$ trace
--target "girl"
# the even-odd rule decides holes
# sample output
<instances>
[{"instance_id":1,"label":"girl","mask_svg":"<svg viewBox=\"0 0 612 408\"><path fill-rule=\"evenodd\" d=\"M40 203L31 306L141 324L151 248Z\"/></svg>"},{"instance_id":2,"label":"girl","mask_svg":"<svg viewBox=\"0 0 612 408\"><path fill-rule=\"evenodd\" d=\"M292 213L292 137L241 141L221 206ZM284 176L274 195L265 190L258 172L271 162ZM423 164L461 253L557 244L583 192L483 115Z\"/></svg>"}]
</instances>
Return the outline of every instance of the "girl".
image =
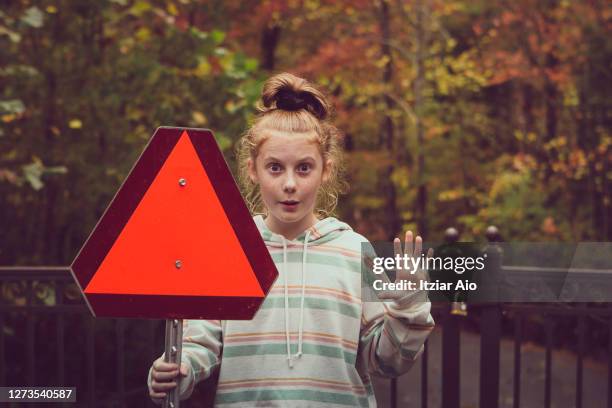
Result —
<instances>
[{"instance_id":1,"label":"girl","mask_svg":"<svg viewBox=\"0 0 612 408\"><path fill-rule=\"evenodd\" d=\"M361 302L361 244L368 241L344 223L327 215L335 208L341 188L339 177L341 165L338 130L327 121L331 107L322 93L305 80L284 72L271 78L264 85L259 115L239 143L240 180L253 213L264 213L253 218L279 271L279 276L257 314L251 321L231 321L189 320L184 323L180 397L186 400L191 394L196 384L209 378L214 371L220 370L214 406L263 406L284 407L377 406L369 374L394 378L407 371L423 349L423 344L434 325L426 293L421 291L390 293L391 300L383 302ZM176 364L163 363L162 355L150 368L148 381L150 396L159 404L168 390L175 387L179 370ZM405 251L409 256L421 254L422 238L417 236L414 245L411 231L406 234ZM397 279L424 279L424 271L406 275L398 271ZM402 253L400 240L395 239L396 253Z\"/></svg>"}]
</instances>

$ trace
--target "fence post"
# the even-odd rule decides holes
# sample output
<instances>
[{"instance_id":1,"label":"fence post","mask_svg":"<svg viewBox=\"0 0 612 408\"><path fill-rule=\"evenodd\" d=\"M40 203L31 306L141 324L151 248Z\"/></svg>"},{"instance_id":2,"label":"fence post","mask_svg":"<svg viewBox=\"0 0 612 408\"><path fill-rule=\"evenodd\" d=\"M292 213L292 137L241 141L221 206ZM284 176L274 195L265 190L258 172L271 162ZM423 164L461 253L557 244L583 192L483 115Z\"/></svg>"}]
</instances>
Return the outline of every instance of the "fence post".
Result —
<instances>
[{"instance_id":1,"label":"fence post","mask_svg":"<svg viewBox=\"0 0 612 408\"><path fill-rule=\"evenodd\" d=\"M443 322L442 343L442 408L460 408L460 338L459 321L462 316L453 314L447 311Z\"/></svg>"},{"instance_id":2,"label":"fence post","mask_svg":"<svg viewBox=\"0 0 612 408\"><path fill-rule=\"evenodd\" d=\"M449 299L449 304L446 310L443 322L442 339L442 408L460 408L460 402L460 323L461 315L451 313L452 299ZM445 233L445 239L446 243L451 244L458 241L459 237L458 231L454 228L448 228Z\"/></svg>"},{"instance_id":3,"label":"fence post","mask_svg":"<svg viewBox=\"0 0 612 408\"><path fill-rule=\"evenodd\" d=\"M2 302L0 302L0 384L7 385L6 378L6 365L7 367L5 352L5 340L4 335L5 317L5 313L2 306Z\"/></svg>"},{"instance_id":4,"label":"fence post","mask_svg":"<svg viewBox=\"0 0 612 408\"><path fill-rule=\"evenodd\" d=\"M609 315L608 318L609 331L608 336L608 380L607 401L607 407L612 408L612 315ZM612 311L612 304L609 304L608 308Z\"/></svg>"},{"instance_id":5,"label":"fence post","mask_svg":"<svg viewBox=\"0 0 612 408\"><path fill-rule=\"evenodd\" d=\"M483 305L481 320L480 374L480 407L498 408L499 404L500 347L501 327L501 309L497 301L499 277L501 273L502 251L497 243L499 236L497 228L493 226L488 226L486 235L489 242L485 250L487 267L483 279L487 284L487 290L492 292L486 293L486 297L490 302Z\"/></svg>"}]
</instances>

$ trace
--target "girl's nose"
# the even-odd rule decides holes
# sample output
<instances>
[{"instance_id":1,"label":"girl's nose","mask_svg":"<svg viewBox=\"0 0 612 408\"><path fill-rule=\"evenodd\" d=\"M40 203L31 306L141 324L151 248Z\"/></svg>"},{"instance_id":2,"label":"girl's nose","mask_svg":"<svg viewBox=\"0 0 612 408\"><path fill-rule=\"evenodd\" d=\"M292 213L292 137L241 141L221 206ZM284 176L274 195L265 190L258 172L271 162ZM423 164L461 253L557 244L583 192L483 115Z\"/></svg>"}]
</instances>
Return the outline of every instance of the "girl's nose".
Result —
<instances>
[{"instance_id":1,"label":"girl's nose","mask_svg":"<svg viewBox=\"0 0 612 408\"><path fill-rule=\"evenodd\" d=\"M295 192L296 188L295 177L294 179L293 175L289 174L286 178L283 186L283 190L288 193L293 192Z\"/></svg>"}]
</instances>

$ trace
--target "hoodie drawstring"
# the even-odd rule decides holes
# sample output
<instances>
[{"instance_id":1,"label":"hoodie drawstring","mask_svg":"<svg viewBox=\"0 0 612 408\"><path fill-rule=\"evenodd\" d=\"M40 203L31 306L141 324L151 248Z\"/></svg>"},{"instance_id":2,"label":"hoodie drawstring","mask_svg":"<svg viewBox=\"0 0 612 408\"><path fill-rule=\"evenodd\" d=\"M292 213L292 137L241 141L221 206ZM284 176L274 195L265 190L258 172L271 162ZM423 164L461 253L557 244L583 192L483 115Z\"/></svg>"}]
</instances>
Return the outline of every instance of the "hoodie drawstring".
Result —
<instances>
[{"instance_id":1,"label":"hoodie drawstring","mask_svg":"<svg viewBox=\"0 0 612 408\"><path fill-rule=\"evenodd\" d=\"M307 231L305 237L303 250L302 267L302 284L300 310L300 316L298 332L298 350L294 357L291 353L291 343L289 325L289 304L288 289L287 248L287 243L284 237L282 236L283 250L284 293L285 309L285 323L287 354L288 366L293 369L293 357L301 358L302 354L303 332L303 323L305 291L305 287L307 271L307 256L308 240L310 235L310 231Z\"/></svg>"},{"instance_id":2,"label":"hoodie drawstring","mask_svg":"<svg viewBox=\"0 0 612 408\"><path fill-rule=\"evenodd\" d=\"M286 336L287 358L290 369L293 367L290 342L289 321L288 289L287 280L288 271L287 268L287 245L286 241L284 237L282 237L283 249L283 263L284 285L284 292L285 314L285 326Z\"/></svg>"},{"instance_id":3,"label":"hoodie drawstring","mask_svg":"<svg viewBox=\"0 0 612 408\"><path fill-rule=\"evenodd\" d=\"M308 239L309 239L310 231L307 231L305 237L303 250L302 269L302 287L301 296L300 317L299 328L298 347L298 351L296 355L297 358L301 358L302 354L302 348L303 326L304 305L305 293L305 285L306 279L307 265L306 261L307 257Z\"/></svg>"}]
</instances>

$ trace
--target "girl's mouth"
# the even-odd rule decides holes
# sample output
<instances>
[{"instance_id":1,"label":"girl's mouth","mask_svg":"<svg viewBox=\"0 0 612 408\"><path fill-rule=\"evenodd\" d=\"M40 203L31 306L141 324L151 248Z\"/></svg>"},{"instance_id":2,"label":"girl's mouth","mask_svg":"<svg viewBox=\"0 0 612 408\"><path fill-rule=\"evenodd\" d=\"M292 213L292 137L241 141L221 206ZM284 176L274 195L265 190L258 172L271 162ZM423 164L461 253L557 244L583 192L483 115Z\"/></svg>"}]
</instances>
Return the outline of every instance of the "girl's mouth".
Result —
<instances>
[{"instance_id":1,"label":"girl's mouth","mask_svg":"<svg viewBox=\"0 0 612 408\"><path fill-rule=\"evenodd\" d=\"M280 202L284 210L294 210L296 209L299 202L294 200L286 200Z\"/></svg>"}]
</instances>

